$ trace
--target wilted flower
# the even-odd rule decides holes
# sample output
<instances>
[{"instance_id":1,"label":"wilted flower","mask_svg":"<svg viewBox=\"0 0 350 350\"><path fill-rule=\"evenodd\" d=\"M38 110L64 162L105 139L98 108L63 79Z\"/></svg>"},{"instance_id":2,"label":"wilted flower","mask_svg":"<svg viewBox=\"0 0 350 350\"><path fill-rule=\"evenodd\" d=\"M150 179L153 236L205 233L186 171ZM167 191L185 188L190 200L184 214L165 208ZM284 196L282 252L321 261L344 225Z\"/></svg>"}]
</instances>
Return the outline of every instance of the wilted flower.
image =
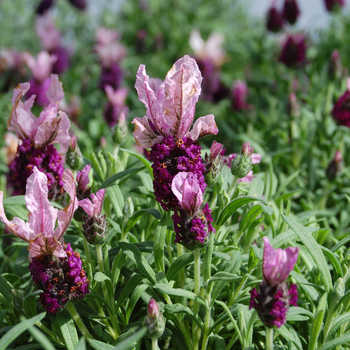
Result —
<instances>
[{"instance_id":1,"label":"wilted flower","mask_svg":"<svg viewBox=\"0 0 350 350\"><path fill-rule=\"evenodd\" d=\"M149 302L147 309L147 316L145 317L144 324L147 328L147 333L150 338L160 338L164 332L165 328L165 320L162 313L159 310L158 303L157 305L156 301L152 298Z\"/></svg>"},{"instance_id":2,"label":"wilted flower","mask_svg":"<svg viewBox=\"0 0 350 350\"><path fill-rule=\"evenodd\" d=\"M5 141L6 147L3 148L3 151L6 157L6 163L9 164L13 161L16 155L17 151L18 143L19 141L16 135L12 133L8 132L5 135L4 139Z\"/></svg>"},{"instance_id":3,"label":"wilted flower","mask_svg":"<svg viewBox=\"0 0 350 350\"><path fill-rule=\"evenodd\" d=\"M51 55L45 51L41 51L38 55L36 59L28 53L24 54L25 59L28 66L31 69L33 77L29 82L28 98L34 95L36 96L35 102L41 106L47 106L50 102L47 96L47 93L50 86L51 81L50 76L51 75L53 66L57 59L56 55Z\"/></svg>"},{"instance_id":4,"label":"wilted flower","mask_svg":"<svg viewBox=\"0 0 350 350\"><path fill-rule=\"evenodd\" d=\"M26 101L22 103L21 98L26 94L30 87L29 83L20 84L14 91L12 99L13 106L8 123L8 130L15 132L20 140L15 158L9 166L10 171L7 177L7 187L13 189L13 195L22 195L25 191L25 184L27 179L31 174L35 166L46 175L48 180L49 194L50 199L57 199L61 197L63 193L63 186L62 175L64 171L62 157L57 151L53 144L57 143L64 144L70 142L70 137L68 133L70 127L70 123L67 115L63 112L58 110L58 102L63 99L64 94L61 83L58 79L57 75L52 75L50 88L47 93L47 97L50 104L41 112L38 119L30 111L36 96L32 96Z\"/></svg>"},{"instance_id":5,"label":"wilted flower","mask_svg":"<svg viewBox=\"0 0 350 350\"><path fill-rule=\"evenodd\" d=\"M300 11L296 0L286 0L284 1L283 12L283 19L284 19L291 24L295 24L300 14Z\"/></svg>"},{"instance_id":6,"label":"wilted flower","mask_svg":"<svg viewBox=\"0 0 350 350\"><path fill-rule=\"evenodd\" d=\"M70 195L70 201L66 208L59 210L51 206L48 197L47 177L34 166L32 175L28 178L25 197L26 205L29 211L28 223L17 217L10 221L6 218L3 206L3 193L0 191L0 219L13 234L30 244L28 248L32 260L29 266L35 285L44 291L40 294L40 301L49 313L55 314L65 306L69 300L75 300L82 299L88 291L89 281L86 277L79 254L72 250L70 244L66 245L62 238L70 223L78 204L75 194L75 187L73 173L69 170L65 170L63 178L64 184L64 190ZM56 218L59 223L55 229Z\"/></svg>"},{"instance_id":7,"label":"wilted flower","mask_svg":"<svg viewBox=\"0 0 350 350\"><path fill-rule=\"evenodd\" d=\"M266 17L266 26L267 30L271 31L276 33L277 32L283 29L283 19L282 14L276 7L275 2L273 2L268 10Z\"/></svg>"},{"instance_id":8,"label":"wilted flower","mask_svg":"<svg viewBox=\"0 0 350 350\"><path fill-rule=\"evenodd\" d=\"M250 109L250 106L246 101L248 93L248 89L246 83L242 81L238 80L237 80L233 82L232 95L232 109L235 111L239 111L246 110Z\"/></svg>"},{"instance_id":9,"label":"wilted flower","mask_svg":"<svg viewBox=\"0 0 350 350\"><path fill-rule=\"evenodd\" d=\"M280 249L275 249L271 246L267 237L264 237L264 241L263 272L263 281L259 286L259 292L254 288L250 291L251 297L250 304L250 308L255 308L265 326L271 328L275 325L279 328L285 323L288 310L291 305L297 306L298 293L296 284L292 284L288 287L286 280L293 269L298 257L299 247L289 247L284 250Z\"/></svg>"},{"instance_id":10,"label":"wilted flower","mask_svg":"<svg viewBox=\"0 0 350 350\"><path fill-rule=\"evenodd\" d=\"M331 160L327 167L326 171L326 175L329 180L330 181L334 181L339 173L341 172L343 164L343 160L341 152L339 150L337 151L336 152L334 158Z\"/></svg>"},{"instance_id":11,"label":"wilted flower","mask_svg":"<svg viewBox=\"0 0 350 350\"><path fill-rule=\"evenodd\" d=\"M325 4L327 11L332 12L334 12L338 10L345 5L345 0L325 0Z\"/></svg>"},{"instance_id":12,"label":"wilted flower","mask_svg":"<svg viewBox=\"0 0 350 350\"><path fill-rule=\"evenodd\" d=\"M124 116L128 113L128 109L125 105L125 101L128 93L128 88L122 88L115 90L110 86L106 84L105 88L104 88L108 99L108 103L106 105L104 109L104 116L106 121L110 127L113 127L118 121L122 113Z\"/></svg>"},{"instance_id":13,"label":"wilted flower","mask_svg":"<svg viewBox=\"0 0 350 350\"><path fill-rule=\"evenodd\" d=\"M52 68L52 73L56 74L60 74L64 71L69 67L69 58L70 54L68 50L62 45L61 40L61 34L55 26L54 21L49 12L37 17L36 22L36 30L37 34L41 40L42 46L48 53L55 56L56 60Z\"/></svg>"},{"instance_id":14,"label":"wilted flower","mask_svg":"<svg viewBox=\"0 0 350 350\"><path fill-rule=\"evenodd\" d=\"M304 35L300 33L294 34L289 34L286 38L283 44L281 53L279 59L282 63L289 67L298 66L302 66L306 61L306 40Z\"/></svg>"},{"instance_id":15,"label":"wilted flower","mask_svg":"<svg viewBox=\"0 0 350 350\"><path fill-rule=\"evenodd\" d=\"M338 100L335 104L332 110L331 114L336 121L341 125L345 126L350 127L350 78L348 78L347 83L347 89L345 92Z\"/></svg>"}]
</instances>

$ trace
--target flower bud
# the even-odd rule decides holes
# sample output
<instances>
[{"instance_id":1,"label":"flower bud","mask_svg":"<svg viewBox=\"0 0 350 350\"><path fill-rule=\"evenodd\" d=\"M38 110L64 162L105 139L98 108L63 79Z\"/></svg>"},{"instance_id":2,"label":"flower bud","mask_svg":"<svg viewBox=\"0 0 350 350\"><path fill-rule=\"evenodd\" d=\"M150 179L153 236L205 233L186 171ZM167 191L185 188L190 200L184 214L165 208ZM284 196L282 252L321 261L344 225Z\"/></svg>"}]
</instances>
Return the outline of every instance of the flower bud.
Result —
<instances>
[{"instance_id":1,"label":"flower bud","mask_svg":"<svg viewBox=\"0 0 350 350\"><path fill-rule=\"evenodd\" d=\"M283 10L283 18L291 24L295 24L300 14L299 8L297 4L296 0L285 0Z\"/></svg>"},{"instance_id":2,"label":"flower bud","mask_svg":"<svg viewBox=\"0 0 350 350\"><path fill-rule=\"evenodd\" d=\"M130 218L133 215L134 211L134 205L132 200L131 197L128 197L124 204L123 210L124 218L124 222L126 223Z\"/></svg>"},{"instance_id":3,"label":"flower bud","mask_svg":"<svg viewBox=\"0 0 350 350\"><path fill-rule=\"evenodd\" d=\"M83 163L83 158L75 136L72 136L69 148L68 149L66 156L66 162L69 167L73 170L78 170L82 167Z\"/></svg>"},{"instance_id":4,"label":"flower bud","mask_svg":"<svg viewBox=\"0 0 350 350\"><path fill-rule=\"evenodd\" d=\"M231 165L231 173L235 176L239 178L244 178L252 169L252 162L251 155L253 151L253 148L250 148L250 144L248 143L243 143L240 153L237 154L233 159Z\"/></svg>"},{"instance_id":5,"label":"flower bud","mask_svg":"<svg viewBox=\"0 0 350 350\"><path fill-rule=\"evenodd\" d=\"M333 310L334 310L338 302L344 295L345 290L345 286L344 282L342 278L339 278L334 284L334 286L330 294L330 309Z\"/></svg>"},{"instance_id":6,"label":"flower bud","mask_svg":"<svg viewBox=\"0 0 350 350\"><path fill-rule=\"evenodd\" d=\"M296 118L300 116L300 107L295 93L290 93L288 103L287 110L289 115Z\"/></svg>"},{"instance_id":7,"label":"flower bud","mask_svg":"<svg viewBox=\"0 0 350 350\"><path fill-rule=\"evenodd\" d=\"M159 307L154 299L151 299L148 305L147 310L147 316L145 317L144 324L147 328L147 333L150 338L160 338L164 332L165 328L165 320L162 313L159 311Z\"/></svg>"},{"instance_id":8,"label":"flower bud","mask_svg":"<svg viewBox=\"0 0 350 350\"><path fill-rule=\"evenodd\" d=\"M120 112L119 118L115 126L112 130L112 140L116 146L121 145L125 140L127 136L128 130L127 123L126 125L125 118L125 112L123 111Z\"/></svg>"},{"instance_id":9,"label":"flower bud","mask_svg":"<svg viewBox=\"0 0 350 350\"><path fill-rule=\"evenodd\" d=\"M331 78L339 78L341 77L343 73L343 69L340 55L338 50L334 50L332 53L331 58L328 65L328 76Z\"/></svg>"},{"instance_id":10,"label":"flower bud","mask_svg":"<svg viewBox=\"0 0 350 350\"><path fill-rule=\"evenodd\" d=\"M340 151L338 150L335 154L334 158L331 161L328 165L327 169L326 170L326 175L329 181L334 181L342 169L343 161L342 156Z\"/></svg>"},{"instance_id":11,"label":"flower bud","mask_svg":"<svg viewBox=\"0 0 350 350\"><path fill-rule=\"evenodd\" d=\"M84 215L83 218L84 222L83 227L84 231L84 235L89 243L94 245L101 244L105 242L107 237L106 233L108 224L106 220L106 214L99 216L91 216Z\"/></svg>"},{"instance_id":12,"label":"flower bud","mask_svg":"<svg viewBox=\"0 0 350 350\"><path fill-rule=\"evenodd\" d=\"M277 32L283 29L283 19L282 15L278 10L275 5L276 4L272 4L267 13L266 18L266 26L267 30L271 31L276 33Z\"/></svg>"}]
</instances>

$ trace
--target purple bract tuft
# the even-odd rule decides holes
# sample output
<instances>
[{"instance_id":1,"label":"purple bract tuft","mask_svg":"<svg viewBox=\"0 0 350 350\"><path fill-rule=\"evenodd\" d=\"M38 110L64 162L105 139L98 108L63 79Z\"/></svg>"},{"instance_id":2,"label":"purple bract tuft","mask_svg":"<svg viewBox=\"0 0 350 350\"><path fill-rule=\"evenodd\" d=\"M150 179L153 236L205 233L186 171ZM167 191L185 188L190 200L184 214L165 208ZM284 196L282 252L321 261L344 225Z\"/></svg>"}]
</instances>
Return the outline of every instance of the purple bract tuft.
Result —
<instances>
[{"instance_id":1,"label":"purple bract tuft","mask_svg":"<svg viewBox=\"0 0 350 350\"><path fill-rule=\"evenodd\" d=\"M306 40L304 35L300 33L297 33L293 35L288 35L283 45L281 53L279 59L282 63L289 67L300 66L304 65L306 61L306 51L307 49L306 44Z\"/></svg>"},{"instance_id":2,"label":"purple bract tuft","mask_svg":"<svg viewBox=\"0 0 350 350\"><path fill-rule=\"evenodd\" d=\"M89 291L89 281L86 276L85 272L82 268L82 262L78 253L73 251L69 243L63 247L67 255L65 258L58 258L52 255L40 255L33 258L29 268L35 284L37 288L44 290L40 295L40 301L49 314L55 314L63 308L71 300L73 301L82 299Z\"/></svg>"},{"instance_id":3,"label":"purple bract tuft","mask_svg":"<svg viewBox=\"0 0 350 350\"><path fill-rule=\"evenodd\" d=\"M278 10L275 5L276 4L272 4L267 13L266 18L266 29L270 31L275 33L283 29L283 20L282 13L278 11Z\"/></svg>"},{"instance_id":4,"label":"purple bract tuft","mask_svg":"<svg viewBox=\"0 0 350 350\"><path fill-rule=\"evenodd\" d=\"M104 90L106 86L110 86L115 90L119 89L122 83L123 79L123 75L122 70L119 64L115 63L109 66L102 66L101 75L99 86L101 90Z\"/></svg>"}]
</instances>

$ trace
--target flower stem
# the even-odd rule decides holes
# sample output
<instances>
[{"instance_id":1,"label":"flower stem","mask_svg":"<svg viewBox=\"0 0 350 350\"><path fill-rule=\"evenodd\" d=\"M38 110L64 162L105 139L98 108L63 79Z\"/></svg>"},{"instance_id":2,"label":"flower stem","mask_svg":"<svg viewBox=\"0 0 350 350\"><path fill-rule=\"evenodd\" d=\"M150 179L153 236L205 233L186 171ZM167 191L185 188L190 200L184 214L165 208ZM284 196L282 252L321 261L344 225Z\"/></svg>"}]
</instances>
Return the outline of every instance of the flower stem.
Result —
<instances>
[{"instance_id":1,"label":"flower stem","mask_svg":"<svg viewBox=\"0 0 350 350\"><path fill-rule=\"evenodd\" d=\"M268 350L273 350L273 328L270 328L266 327L266 345L265 349Z\"/></svg>"},{"instance_id":2,"label":"flower stem","mask_svg":"<svg viewBox=\"0 0 350 350\"><path fill-rule=\"evenodd\" d=\"M185 272L183 267L178 273L179 287L179 288L183 288L185 285L185 279L186 277ZM177 253L178 257L182 256L184 252L184 249L182 245L181 244L177 244Z\"/></svg>"},{"instance_id":3,"label":"flower stem","mask_svg":"<svg viewBox=\"0 0 350 350\"><path fill-rule=\"evenodd\" d=\"M234 193L235 188L237 183L239 179L237 176L235 176L232 182L228 191L228 195L230 199Z\"/></svg>"},{"instance_id":4,"label":"flower stem","mask_svg":"<svg viewBox=\"0 0 350 350\"><path fill-rule=\"evenodd\" d=\"M156 338L152 338L152 350L158 350L158 339Z\"/></svg>"},{"instance_id":5,"label":"flower stem","mask_svg":"<svg viewBox=\"0 0 350 350\"><path fill-rule=\"evenodd\" d=\"M93 266L90 252L89 248L88 243L83 233L82 233L80 228L79 227L79 232L83 240L83 242L84 250L86 255L87 261L91 266L91 267Z\"/></svg>"},{"instance_id":6,"label":"flower stem","mask_svg":"<svg viewBox=\"0 0 350 350\"><path fill-rule=\"evenodd\" d=\"M70 302L67 304L67 308L71 315L75 323L79 329L82 334L86 339L90 338L92 339L93 338L83 322L75 307L72 302Z\"/></svg>"},{"instance_id":7,"label":"flower stem","mask_svg":"<svg viewBox=\"0 0 350 350\"><path fill-rule=\"evenodd\" d=\"M194 293L200 296L200 255L201 251L199 247L194 250ZM200 330L196 322L192 321L193 339L193 350L198 350L199 346ZM199 312L199 303L195 301L193 307L194 314L197 315Z\"/></svg>"}]
</instances>

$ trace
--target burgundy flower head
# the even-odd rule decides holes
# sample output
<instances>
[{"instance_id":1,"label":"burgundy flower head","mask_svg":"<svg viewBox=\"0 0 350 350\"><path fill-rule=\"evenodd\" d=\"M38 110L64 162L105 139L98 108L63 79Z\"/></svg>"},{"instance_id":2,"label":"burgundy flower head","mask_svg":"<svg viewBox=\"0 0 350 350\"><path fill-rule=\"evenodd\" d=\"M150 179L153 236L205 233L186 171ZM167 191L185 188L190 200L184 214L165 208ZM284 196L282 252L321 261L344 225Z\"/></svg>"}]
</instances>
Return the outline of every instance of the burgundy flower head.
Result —
<instances>
[{"instance_id":1,"label":"burgundy flower head","mask_svg":"<svg viewBox=\"0 0 350 350\"><path fill-rule=\"evenodd\" d=\"M283 29L283 16L281 12L277 10L275 3L272 3L272 4L267 13L266 18L266 26L267 30L268 30L275 33L278 32Z\"/></svg>"},{"instance_id":2,"label":"burgundy flower head","mask_svg":"<svg viewBox=\"0 0 350 350\"><path fill-rule=\"evenodd\" d=\"M292 34L287 36L283 44L282 50L279 59L282 63L289 67L296 67L304 65L306 62L306 51L307 49L306 44L306 40L304 35L300 33Z\"/></svg>"},{"instance_id":3,"label":"burgundy flower head","mask_svg":"<svg viewBox=\"0 0 350 350\"><path fill-rule=\"evenodd\" d=\"M338 122L340 125L344 125L345 126L350 127L350 79L348 79L347 82L347 89L345 93L341 96L335 104L332 110L331 115L333 116L334 120Z\"/></svg>"},{"instance_id":4,"label":"burgundy flower head","mask_svg":"<svg viewBox=\"0 0 350 350\"><path fill-rule=\"evenodd\" d=\"M345 5L345 0L325 0L325 4L327 11L332 12L334 12L338 10Z\"/></svg>"},{"instance_id":5,"label":"burgundy flower head","mask_svg":"<svg viewBox=\"0 0 350 350\"><path fill-rule=\"evenodd\" d=\"M291 24L295 24L300 14L300 11L296 0L286 0L284 1L283 12L283 19L284 19Z\"/></svg>"}]
</instances>

